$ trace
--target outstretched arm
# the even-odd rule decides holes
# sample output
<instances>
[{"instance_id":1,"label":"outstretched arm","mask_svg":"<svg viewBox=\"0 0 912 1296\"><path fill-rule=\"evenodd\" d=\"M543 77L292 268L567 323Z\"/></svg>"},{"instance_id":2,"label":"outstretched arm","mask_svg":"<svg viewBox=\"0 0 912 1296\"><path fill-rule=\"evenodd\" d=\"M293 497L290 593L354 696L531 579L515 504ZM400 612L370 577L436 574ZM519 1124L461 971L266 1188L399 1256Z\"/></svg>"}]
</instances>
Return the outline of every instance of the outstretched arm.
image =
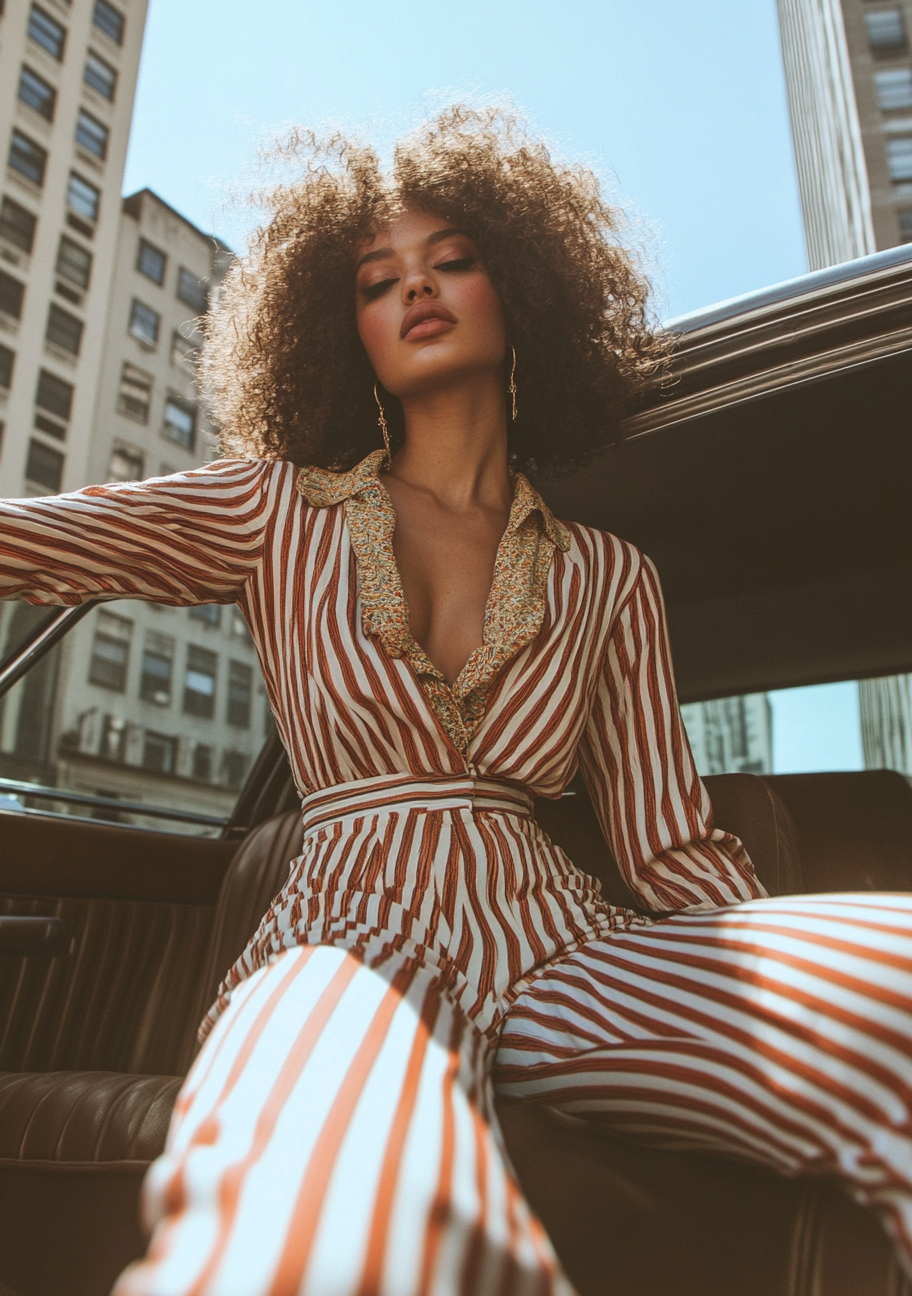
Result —
<instances>
[{"instance_id":1,"label":"outstretched arm","mask_svg":"<svg viewBox=\"0 0 912 1296\"><path fill-rule=\"evenodd\" d=\"M243 460L224 460L187 473L140 482L93 486L69 494L31 499L0 501L0 597L20 596L33 603L75 605L94 597L134 597L176 604L235 601L258 559L266 520L264 479L270 465Z\"/></svg>"},{"instance_id":2,"label":"outstretched arm","mask_svg":"<svg viewBox=\"0 0 912 1296\"><path fill-rule=\"evenodd\" d=\"M617 617L609 639L597 693L580 752L581 768L607 841L632 891L652 910L664 911L693 907L716 907L766 894L739 839L713 828L709 797L697 773L677 703L661 592L654 566L645 558L636 585Z\"/></svg>"}]
</instances>

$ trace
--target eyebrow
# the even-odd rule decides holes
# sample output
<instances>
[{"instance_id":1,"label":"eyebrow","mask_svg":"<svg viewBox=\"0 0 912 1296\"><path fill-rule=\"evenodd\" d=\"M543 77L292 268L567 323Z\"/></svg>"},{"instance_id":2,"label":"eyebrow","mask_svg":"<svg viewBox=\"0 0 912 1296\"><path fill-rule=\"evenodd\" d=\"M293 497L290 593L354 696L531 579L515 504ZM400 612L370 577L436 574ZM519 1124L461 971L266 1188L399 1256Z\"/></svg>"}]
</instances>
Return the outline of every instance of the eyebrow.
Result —
<instances>
[{"instance_id":1,"label":"eyebrow","mask_svg":"<svg viewBox=\"0 0 912 1296\"><path fill-rule=\"evenodd\" d=\"M448 227L431 233L425 240L425 246L431 246L453 235L463 235L464 231L454 227ZM357 262L356 272L364 265L394 255L394 248L386 247L368 253Z\"/></svg>"}]
</instances>

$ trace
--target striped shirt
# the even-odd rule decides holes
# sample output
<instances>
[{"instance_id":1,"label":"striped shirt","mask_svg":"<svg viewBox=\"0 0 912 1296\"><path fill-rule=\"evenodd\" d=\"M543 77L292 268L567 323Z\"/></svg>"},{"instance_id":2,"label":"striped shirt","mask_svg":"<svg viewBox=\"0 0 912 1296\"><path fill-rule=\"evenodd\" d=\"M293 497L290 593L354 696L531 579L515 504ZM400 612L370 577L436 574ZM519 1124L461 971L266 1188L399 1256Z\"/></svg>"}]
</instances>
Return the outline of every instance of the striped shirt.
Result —
<instances>
[{"instance_id":1,"label":"striped shirt","mask_svg":"<svg viewBox=\"0 0 912 1296\"><path fill-rule=\"evenodd\" d=\"M0 503L0 594L48 604L76 604L88 598L138 597L172 604L239 603L256 643L269 697L306 814L310 800L342 785L410 782L432 787L461 781L504 785L524 797L558 798L579 769L584 776L608 844L629 886L646 910L713 908L764 894L740 842L713 827L709 799L697 774L677 707L660 591L654 567L635 547L601 531L556 521L524 478L515 487L529 507L514 512L498 552L482 647L470 658L469 689L452 688L390 641L383 591L404 610L392 546L391 507L373 455L349 474L304 473L287 462L225 460L173 477L87 488L68 495ZM306 833L304 854L292 864L289 882L226 983L224 993L281 948L300 943L340 943L381 959L383 949L406 942L454 973L469 1011L491 1021L525 975L556 954L635 919L603 902L596 882L577 871L522 809L471 814L472 831L455 830L461 812L433 810L417 826L406 812L386 817L377 805ZM531 527L551 544L536 547L534 563L515 536ZM506 615L503 601L520 585L526 592L515 615Z\"/></svg>"}]
</instances>

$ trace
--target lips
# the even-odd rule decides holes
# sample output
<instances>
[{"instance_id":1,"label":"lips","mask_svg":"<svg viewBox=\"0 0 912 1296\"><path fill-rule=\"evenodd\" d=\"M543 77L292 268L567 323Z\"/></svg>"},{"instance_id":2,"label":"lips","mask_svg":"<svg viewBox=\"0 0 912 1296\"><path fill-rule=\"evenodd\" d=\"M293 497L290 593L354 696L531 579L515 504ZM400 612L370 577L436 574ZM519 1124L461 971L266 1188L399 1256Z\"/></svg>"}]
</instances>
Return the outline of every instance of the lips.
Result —
<instances>
[{"instance_id":1,"label":"lips","mask_svg":"<svg viewBox=\"0 0 912 1296\"><path fill-rule=\"evenodd\" d=\"M408 337L416 338L428 336L444 331L458 322L455 316L440 303L433 301L421 301L410 307L403 318L400 330L400 337L404 339Z\"/></svg>"}]
</instances>

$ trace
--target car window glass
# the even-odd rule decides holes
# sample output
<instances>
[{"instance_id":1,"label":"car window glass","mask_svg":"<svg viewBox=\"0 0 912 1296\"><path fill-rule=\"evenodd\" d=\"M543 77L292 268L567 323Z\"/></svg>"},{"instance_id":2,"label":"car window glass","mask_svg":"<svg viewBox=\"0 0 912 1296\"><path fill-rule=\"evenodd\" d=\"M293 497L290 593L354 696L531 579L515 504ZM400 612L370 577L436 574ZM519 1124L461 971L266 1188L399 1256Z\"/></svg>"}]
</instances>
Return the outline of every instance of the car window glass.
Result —
<instances>
[{"instance_id":1,"label":"car window glass","mask_svg":"<svg viewBox=\"0 0 912 1296\"><path fill-rule=\"evenodd\" d=\"M271 715L252 639L237 607L176 608L132 600L120 600L95 607L0 700L0 808L19 808L82 815L174 831L217 835L231 813L239 791L271 727ZM25 640L58 611L9 600L0 602L0 659L8 661ZM48 800L9 786L10 781L70 792L86 801ZM116 802L174 812L175 819L103 803Z\"/></svg>"},{"instance_id":2,"label":"car window glass","mask_svg":"<svg viewBox=\"0 0 912 1296\"><path fill-rule=\"evenodd\" d=\"M890 768L912 777L912 674L813 685L685 704L682 713L698 769L702 776L738 772L761 774L805 773Z\"/></svg>"}]
</instances>

